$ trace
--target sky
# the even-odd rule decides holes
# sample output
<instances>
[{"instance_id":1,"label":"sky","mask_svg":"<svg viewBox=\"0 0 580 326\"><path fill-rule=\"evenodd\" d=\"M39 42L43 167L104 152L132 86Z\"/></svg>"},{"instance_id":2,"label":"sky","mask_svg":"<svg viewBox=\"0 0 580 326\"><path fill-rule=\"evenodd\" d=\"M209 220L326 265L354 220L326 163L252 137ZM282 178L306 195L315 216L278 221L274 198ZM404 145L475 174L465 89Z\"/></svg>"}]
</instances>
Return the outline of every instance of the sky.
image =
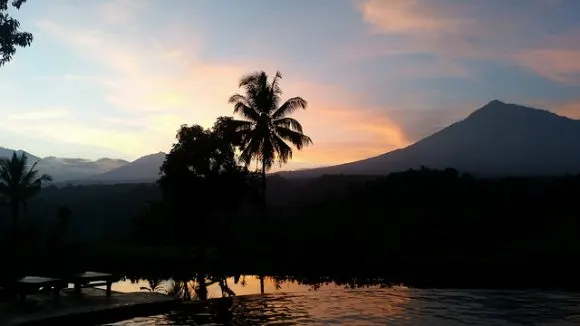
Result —
<instances>
[{"instance_id":1,"label":"sky","mask_svg":"<svg viewBox=\"0 0 580 326\"><path fill-rule=\"evenodd\" d=\"M177 130L181 124L211 126L217 116L234 114L227 98L237 92L240 76L262 69L272 76L278 69L284 75L281 83L285 97L301 96L308 101L308 108L295 114L314 143L310 148L294 153L293 161L282 169L328 165L363 159L406 146L460 119L494 99L542 108L574 118L580 117L580 0L498 0L476 1L437 0L171 0L29 0L14 16L20 19L22 29L34 33L33 46L18 49L13 61L0 68L1 130L0 146L25 150L37 156L81 157L92 159L111 157L132 160L147 154L170 150Z\"/></svg>"}]
</instances>

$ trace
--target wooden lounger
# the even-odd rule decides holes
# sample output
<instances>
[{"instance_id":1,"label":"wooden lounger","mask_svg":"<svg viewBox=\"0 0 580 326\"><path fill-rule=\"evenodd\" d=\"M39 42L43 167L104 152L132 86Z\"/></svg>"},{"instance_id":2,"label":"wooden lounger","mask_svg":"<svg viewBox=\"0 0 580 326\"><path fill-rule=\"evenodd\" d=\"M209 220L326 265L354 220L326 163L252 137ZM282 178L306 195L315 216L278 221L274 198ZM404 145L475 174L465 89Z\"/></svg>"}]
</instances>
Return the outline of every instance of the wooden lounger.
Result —
<instances>
[{"instance_id":1,"label":"wooden lounger","mask_svg":"<svg viewBox=\"0 0 580 326\"><path fill-rule=\"evenodd\" d=\"M38 291L42 287L47 287L52 288L55 300L59 299L61 289L63 288L63 282L61 279L44 277L32 276L26 276L21 278L16 281L17 292L20 299L23 303L26 299L27 293L33 291Z\"/></svg>"},{"instance_id":2,"label":"wooden lounger","mask_svg":"<svg viewBox=\"0 0 580 326\"><path fill-rule=\"evenodd\" d=\"M106 295L111 297L111 289L112 283L119 279L112 274L94 272L90 271L85 272L77 274L75 274L67 280L74 284L74 290L76 294L80 294L82 288L89 287L102 286L106 286Z\"/></svg>"}]
</instances>

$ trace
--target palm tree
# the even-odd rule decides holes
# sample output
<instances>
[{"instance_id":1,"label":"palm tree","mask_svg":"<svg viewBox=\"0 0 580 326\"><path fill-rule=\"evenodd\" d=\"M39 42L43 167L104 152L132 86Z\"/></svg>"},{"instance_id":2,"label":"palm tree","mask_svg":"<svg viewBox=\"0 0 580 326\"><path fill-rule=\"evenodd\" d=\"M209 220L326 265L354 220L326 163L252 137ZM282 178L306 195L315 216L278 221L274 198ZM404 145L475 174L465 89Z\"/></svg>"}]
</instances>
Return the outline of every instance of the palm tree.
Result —
<instances>
[{"instance_id":1,"label":"palm tree","mask_svg":"<svg viewBox=\"0 0 580 326\"><path fill-rule=\"evenodd\" d=\"M167 289L167 294L172 296L177 297L185 301L189 301L197 299L197 295L195 291L195 285L193 281L173 280L168 290Z\"/></svg>"},{"instance_id":2,"label":"palm tree","mask_svg":"<svg viewBox=\"0 0 580 326\"><path fill-rule=\"evenodd\" d=\"M28 158L24 152L19 156L14 152L10 159L6 158L0 159L0 195L10 207L12 214L14 224L19 220L21 207L24 212L26 212L28 200L39 193L43 182L53 181L51 177L45 174L39 176L39 171L34 169L38 162L36 162L28 169Z\"/></svg>"},{"instance_id":3,"label":"palm tree","mask_svg":"<svg viewBox=\"0 0 580 326\"><path fill-rule=\"evenodd\" d=\"M245 120L230 120L229 123L233 125L239 137L235 137L236 145L241 148L240 160L248 166L253 159L261 164L262 186L261 196L263 211L265 215L266 199L266 173L272 166L277 159L281 165L292 158L293 151L288 142L300 150L305 146L312 144L311 138L304 135L302 125L296 120L288 116L298 109L306 109L307 103L302 97L292 97L280 105L282 92L278 82L282 77L281 72L277 71L271 83L265 71L251 73L242 77L238 86L244 89L245 95L235 94L230 97L229 102L234 105L234 114L239 114ZM264 277L260 276L261 293L264 294Z\"/></svg>"},{"instance_id":4,"label":"palm tree","mask_svg":"<svg viewBox=\"0 0 580 326\"><path fill-rule=\"evenodd\" d=\"M238 86L244 89L245 95L235 94L230 97L229 103L234 104L234 114L238 114L245 120L230 120L240 137L238 144L241 150L240 158L242 162L248 165L254 160L261 164L262 184L262 200L265 207L266 173L272 166L277 159L281 165L292 158L293 151L288 142L300 150L305 146L312 144L311 138L304 135L302 125L296 120L288 116L298 109L303 109L307 108L307 102L302 97L293 97L280 105L282 92L278 82L282 77L281 73L277 72L272 81L269 81L268 75L263 71L251 73L242 77Z\"/></svg>"},{"instance_id":5,"label":"palm tree","mask_svg":"<svg viewBox=\"0 0 580 326\"><path fill-rule=\"evenodd\" d=\"M147 279L148 286L142 286L141 285L140 290L155 293L163 293L167 294L168 292L164 287L162 283L162 280L154 278L150 279Z\"/></svg>"}]
</instances>

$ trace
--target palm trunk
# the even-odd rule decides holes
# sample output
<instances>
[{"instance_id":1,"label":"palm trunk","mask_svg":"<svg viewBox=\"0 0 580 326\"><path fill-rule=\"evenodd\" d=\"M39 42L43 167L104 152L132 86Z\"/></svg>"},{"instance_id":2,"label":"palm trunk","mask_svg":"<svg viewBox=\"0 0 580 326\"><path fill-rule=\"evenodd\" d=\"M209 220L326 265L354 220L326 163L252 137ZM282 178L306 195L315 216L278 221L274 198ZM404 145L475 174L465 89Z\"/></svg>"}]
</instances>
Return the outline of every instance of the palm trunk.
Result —
<instances>
[{"instance_id":1,"label":"palm trunk","mask_svg":"<svg viewBox=\"0 0 580 326\"><path fill-rule=\"evenodd\" d=\"M262 162L262 203L263 215L265 215L266 201L266 183L267 179L266 176L266 164L264 159Z\"/></svg>"},{"instance_id":2,"label":"palm trunk","mask_svg":"<svg viewBox=\"0 0 580 326\"><path fill-rule=\"evenodd\" d=\"M11 206L13 221L13 225L16 225L18 221L20 213L20 206L18 202L19 201L13 201L11 202Z\"/></svg>"},{"instance_id":3,"label":"palm trunk","mask_svg":"<svg viewBox=\"0 0 580 326\"><path fill-rule=\"evenodd\" d=\"M199 300L207 300L208 298L208 294L207 285L205 279L205 274L199 273L198 273L196 277L196 281L198 286L196 293L198 297Z\"/></svg>"},{"instance_id":4,"label":"palm trunk","mask_svg":"<svg viewBox=\"0 0 580 326\"><path fill-rule=\"evenodd\" d=\"M260 281L260 290L261 294L264 294L265 293L264 284L264 276L261 276L259 277Z\"/></svg>"},{"instance_id":5,"label":"palm trunk","mask_svg":"<svg viewBox=\"0 0 580 326\"><path fill-rule=\"evenodd\" d=\"M266 198L267 200L266 191L266 180L267 182L266 173L266 165L265 158L262 162L262 221L264 221L266 216L266 209L267 203ZM263 294L265 293L264 288L264 277L263 275L259 275L260 285L260 293Z\"/></svg>"}]
</instances>

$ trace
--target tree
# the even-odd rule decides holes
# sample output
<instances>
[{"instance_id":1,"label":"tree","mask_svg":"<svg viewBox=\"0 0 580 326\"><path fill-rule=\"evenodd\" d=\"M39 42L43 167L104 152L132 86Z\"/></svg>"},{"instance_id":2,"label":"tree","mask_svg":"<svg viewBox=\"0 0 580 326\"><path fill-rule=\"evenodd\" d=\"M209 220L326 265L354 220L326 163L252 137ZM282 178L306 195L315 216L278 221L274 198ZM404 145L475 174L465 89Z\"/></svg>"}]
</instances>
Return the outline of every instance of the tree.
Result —
<instances>
[{"instance_id":1,"label":"tree","mask_svg":"<svg viewBox=\"0 0 580 326\"><path fill-rule=\"evenodd\" d=\"M164 288L163 283L163 281L159 279L155 278L149 278L151 279L147 279L147 286L142 286L141 285L140 290L155 293L163 293L167 294L169 292Z\"/></svg>"},{"instance_id":2,"label":"tree","mask_svg":"<svg viewBox=\"0 0 580 326\"><path fill-rule=\"evenodd\" d=\"M0 0L0 67L11 60L16 51L16 47L25 47L30 45L33 39L33 35L30 33L21 31L19 21L12 17L6 12L9 7L9 0ZM11 5L17 9L20 9L21 5L27 0L12 0Z\"/></svg>"},{"instance_id":3,"label":"tree","mask_svg":"<svg viewBox=\"0 0 580 326\"><path fill-rule=\"evenodd\" d=\"M207 297L206 279L208 262L216 260L222 250L226 249L224 242L231 233L231 225L235 212L246 198L251 183L249 182L251 175L245 166L239 164L235 154L235 134L229 118L219 118L213 128L205 129L198 125L190 126L182 125L177 134L177 140L161 167L161 176L158 182L165 200L171 207L170 212L178 244L186 246L194 245L198 252L196 263L200 266L195 278L199 287L198 294L201 298Z\"/></svg>"},{"instance_id":4,"label":"tree","mask_svg":"<svg viewBox=\"0 0 580 326\"><path fill-rule=\"evenodd\" d=\"M39 193L43 182L48 182L53 181L51 177L45 174L39 176L39 171L34 169L38 162L36 162L28 169L28 158L24 152L19 156L14 152L10 159L6 158L0 159L0 195L10 207L12 214L14 224L19 220L21 207L25 213L28 200Z\"/></svg>"},{"instance_id":5,"label":"tree","mask_svg":"<svg viewBox=\"0 0 580 326\"><path fill-rule=\"evenodd\" d=\"M245 120L235 120L229 121L240 136L238 138L241 151L240 159L248 166L253 159L261 164L262 190L262 200L263 214L265 214L266 200L266 173L272 166L277 158L281 165L291 159L293 152L291 147L286 142L292 143L299 151L305 146L312 144L311 138L304 135L302 125L296 120L288 116L298 109L306 109L307 103L302 97L293 97L280 105L282 92L278 83L282 76L278 71L270 83L268 76L264 71L250 73L242 77L238 86L244 89L245 95L235 94L230 97L229 103L234 104L234 114L239 114ZM260 275L261 292L264 293L264 278Z\"/></svg>"},{"instance_id":6,"label":"tree","mask_svg":"<svg viewBox=\"0 0 580 326\"><path fill-rule=\"evenodd\" d=\"M248 166L253 159L261 164L263 205L265 205L266 173L272 166L277 159L281 165L292 158L293 151L288 142L300 150L305 146L312 144L311 138L304 135L302 125L296 120L288 116L298 109L303 109L307 108L307 102L302 97L293 97L280 105L282 92L278 82L283 77L278 71L271 82L264 71L244 75L240 81L239 86L244 89L245 95L235 94L230 97L229 103L234 104L234 114L238 114L245 120L230 120L233 127L239 135L239 143L241 151L240 160Z\"/></svg>"}]
</instances>

